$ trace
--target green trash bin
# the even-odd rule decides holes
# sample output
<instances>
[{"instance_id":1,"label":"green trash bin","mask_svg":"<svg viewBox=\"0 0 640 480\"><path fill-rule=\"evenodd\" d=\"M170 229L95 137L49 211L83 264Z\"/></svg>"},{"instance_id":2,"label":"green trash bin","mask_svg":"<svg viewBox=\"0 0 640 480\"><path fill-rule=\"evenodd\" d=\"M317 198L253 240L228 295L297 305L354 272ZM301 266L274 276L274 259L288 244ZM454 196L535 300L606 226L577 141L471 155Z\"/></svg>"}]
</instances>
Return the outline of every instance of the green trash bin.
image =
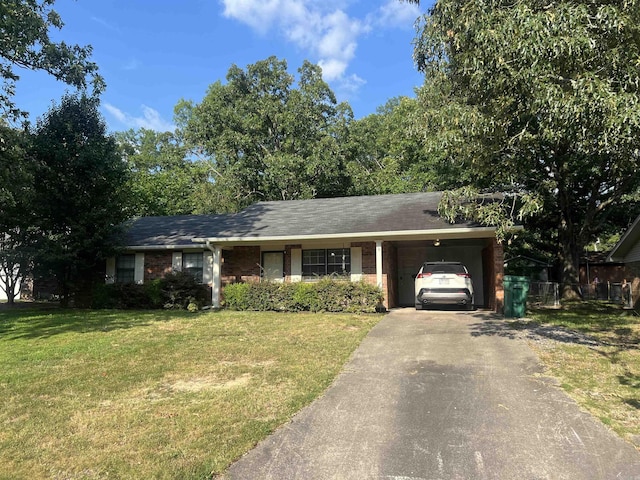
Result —
<instances>
[{"instance_id":1,"label":"green trash bin","mask_svg":"<svg viewBox=\"0 0 640 480\"><path fill-rule=\"evenodd\" d=\"M504 316L507 318L520 318L526 315L526 305L529 289L529 278L520 276L504 276L503 282L504 288Z\"/></svg>"}]
</instances>

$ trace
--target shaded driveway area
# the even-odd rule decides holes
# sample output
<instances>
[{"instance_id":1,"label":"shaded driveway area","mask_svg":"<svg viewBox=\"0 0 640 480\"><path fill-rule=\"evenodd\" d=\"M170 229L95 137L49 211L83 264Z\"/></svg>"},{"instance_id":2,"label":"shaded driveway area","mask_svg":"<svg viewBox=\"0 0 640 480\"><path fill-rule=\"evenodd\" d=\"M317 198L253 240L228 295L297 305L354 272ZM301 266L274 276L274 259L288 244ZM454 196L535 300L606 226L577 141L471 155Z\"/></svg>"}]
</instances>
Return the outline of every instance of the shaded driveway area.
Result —
<instances>
[{"instance_id":1,"label":"shaded driveway area","mask_svg":"<svg viewBox=\"0 0 640 480\"><path fill-rule=\"evenodd\" d=\"M483 312L441 312L400 309L391 312L371 331L329 390L320 398L231 467L225 479L379 479L402 480L444 479L640 479L640 453L582 410L556 386L553 380L545 376L536 358L524 340L513 338L500 329L499 317Z\"/></svg>"}]
</instances>

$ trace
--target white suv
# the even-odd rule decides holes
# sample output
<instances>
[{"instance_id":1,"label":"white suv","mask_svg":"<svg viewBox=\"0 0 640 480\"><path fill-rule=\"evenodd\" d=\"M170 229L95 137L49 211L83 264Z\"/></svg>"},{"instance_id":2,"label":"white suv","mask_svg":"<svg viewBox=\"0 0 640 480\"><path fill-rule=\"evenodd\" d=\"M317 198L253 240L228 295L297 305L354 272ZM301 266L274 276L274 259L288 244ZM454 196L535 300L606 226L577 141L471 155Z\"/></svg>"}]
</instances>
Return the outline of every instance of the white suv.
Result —
<instances>
[{"instance_id":1,"label":"white suv","mask_svg":"<svg viewBox=\"0 0 640 480\"><path fill-rule=\"evenodd\" d=\"M415 305L417 310L434 304L445 305L462 305L471 311L474 307L474 291L470 273L462 263L456 262L425 262L415 278Z\"/></svg>"}]
</instances>

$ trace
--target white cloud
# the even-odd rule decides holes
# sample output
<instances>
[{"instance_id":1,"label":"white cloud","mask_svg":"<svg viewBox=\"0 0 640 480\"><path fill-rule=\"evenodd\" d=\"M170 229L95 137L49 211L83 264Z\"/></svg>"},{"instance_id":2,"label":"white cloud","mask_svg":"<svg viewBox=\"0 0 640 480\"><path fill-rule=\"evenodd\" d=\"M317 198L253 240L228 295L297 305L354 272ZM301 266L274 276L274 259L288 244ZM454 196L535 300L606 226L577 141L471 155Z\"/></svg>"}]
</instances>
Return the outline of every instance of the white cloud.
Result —
<instances>
[{"instance_id":1,"label":"white cloud","mask_svg":"<svg viewBox=\"0 0 640 480\"><path fill-rule=\"evenodd\" d=\"M316 57L316 62L323 67L323 76L326 81L340 80L344 76L349 64L355 56L358 38L371 29L366 22L349 16L341 8L346 3L333 1L327 2L308 0L222 0L224 7L223 15L240 21L264 34L274 27L286 38L298 46L307 50Z\"/></svg>"},{"instance_id":2,"label":"white cloud","mask_svg":"<svg viewBox=\"0 0 640 480\"><path fill-rule=\"evenodd\" d=\"M416 19L420 16L420 10L418 6L397 0L386 0L384 4L378 8L372 7L372 11L360 19L346 13L350 0L220 0L224 8L223 15L244 23L262 34L266 34L272 30L276 30L286 39L312 55L312 60L322 67L324 80L330 82L336 82L354 93L365 81L354 74L348 75L349 65L355 57L359 39L373 28L379 29L399 28L412 28Z\"/></svg>"},{"instance_id":3,"label":"white cloud","mask_svg":"<svg viewBox=\"0 0 640 480\"><path fill-rule=\"evenodd\" d=\"M133 58L131 58L121 67L125 70L130 71L138 69L138 68L140 64L137 59Z\"/></svg>"},{"instance_id":4,"label":"white cloud","mask_svg":"<svg viewBox=\"0 0 640 480\"><path fill-rule=\"evenodd\" d=\"M340 97L346 100L349 100L356 96L357 96L358 92L363 85L367 83L366 81L355 74L351 74L353 75L345 76L337 82L336 90L336 94Z\"/></svg>"},{"instance_id":5,"label":"white cloud","mask_svg":"<svg viewBox=\"0 0 640 480\"><path fill-rule=\"evenodd\" d=\"M420 8L417 5L399 1L400 0L388 0L386 4L381 7L376 17L375 23L383 27L389 28L389 27L412 28L416 20L421 14Z\"/></svg>"},{"instance_id":6,"label":"white cloud","mask_svg":"<svg viewBox=\"0 0 640 480\"><path fill-rule=\"evenodd\" d=\"M120 31L118 27L114 25L99 17L93 16L92 15L91 20L99 24L107 29L111 30L115 32L120 33Z\"/></svg>"},{"instance_id":7,"label":"white cloud","mask_svg":"<svg viewBox=\"0 0 640 480\"><path fill-rule=\"evenodd\" d=\"M162 132L169 131L174 131L176 127L162 118L159 112L152 108L145 105L141 106L143 116L135 117L108 103L103 103L104 109L118 121L127 127L136 129L143 128Z\"/></svg>"}]
</instances>

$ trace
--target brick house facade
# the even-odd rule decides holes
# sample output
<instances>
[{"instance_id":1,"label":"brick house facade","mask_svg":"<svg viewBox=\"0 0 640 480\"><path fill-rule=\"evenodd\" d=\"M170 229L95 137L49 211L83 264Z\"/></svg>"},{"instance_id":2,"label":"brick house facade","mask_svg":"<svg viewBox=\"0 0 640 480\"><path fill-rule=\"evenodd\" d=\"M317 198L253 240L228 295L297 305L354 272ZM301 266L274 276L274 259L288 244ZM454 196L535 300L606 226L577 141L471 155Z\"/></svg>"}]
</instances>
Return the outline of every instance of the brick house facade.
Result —
<instances>
[{"instance_id":1,"label":"brick house facade","mask_svg":"<svg viewBox=\"0 0 640 480\"><path fill-rule=\"evenodd\" d=\"M503 268L502 246L495 241L495 229L466 223L448 224L436 214L440 193L431 193L388 195L258 203L237 214L223 215L197 215L166 217L144 217L133 222L129 227L126 251L136 283L145 283L177 270L187 268L186 259L194 260L202 272L202 281L211 287L213 307L222 306L225 285L236 282L257 282L266 280L286 282L313 281L334 271L353 281L364 281L381 288L386 308L414 305L413 278L423 262L429 260L463 261L473 274L477 306L501 312L504 296L502 288ZM121 267L118 259L111 259L107 264L107 281L117 281Z\"/></svg>"}]
</instances>

